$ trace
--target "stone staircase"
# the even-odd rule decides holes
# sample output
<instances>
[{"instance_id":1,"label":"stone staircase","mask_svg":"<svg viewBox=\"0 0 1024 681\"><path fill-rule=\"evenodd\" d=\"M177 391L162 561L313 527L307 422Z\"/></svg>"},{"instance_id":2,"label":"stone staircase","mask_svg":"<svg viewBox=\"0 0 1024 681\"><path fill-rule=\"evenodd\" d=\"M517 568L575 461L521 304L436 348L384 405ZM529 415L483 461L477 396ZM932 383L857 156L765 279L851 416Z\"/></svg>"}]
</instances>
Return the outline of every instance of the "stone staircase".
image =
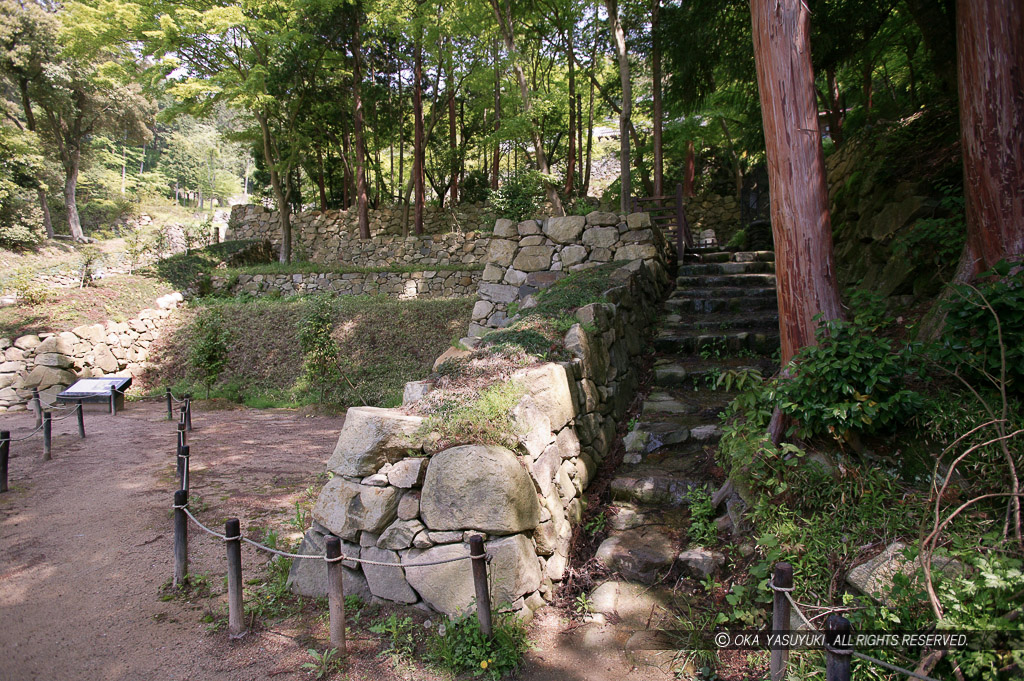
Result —
<instances>
[{"instance_id":1,"label":"stone staircase","mask_svg":"<svg viewBox=\"0 0 1024 681\"><path fill-rule=\"evenodd\" d=\"M664 305L663 322L654 342L656 353L653 384L635 426L624 439L627 454L611 485L613 502L605 516L609 536L598 548L597 559L629 581L651 584L663 577L680 560L682 572L700 578L712 571L723 557L688 545L689 499L695 490L713 491L714 448L721 435L719 414L737 393L717 384L723 373L731 372L734 379L754 369L767 376L775 370L779 340L773 252L697 253L699 261L680 265L676 289Z\"/></svg>"}]
</instances>

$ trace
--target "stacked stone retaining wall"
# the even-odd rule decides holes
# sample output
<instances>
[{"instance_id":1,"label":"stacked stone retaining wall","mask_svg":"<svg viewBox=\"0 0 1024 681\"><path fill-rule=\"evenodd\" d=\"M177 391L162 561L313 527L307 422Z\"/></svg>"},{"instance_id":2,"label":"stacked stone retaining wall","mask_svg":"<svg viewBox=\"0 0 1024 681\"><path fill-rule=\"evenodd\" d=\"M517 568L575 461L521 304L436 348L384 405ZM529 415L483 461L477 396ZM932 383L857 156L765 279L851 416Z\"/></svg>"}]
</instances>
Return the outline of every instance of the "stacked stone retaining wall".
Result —
<instances>
[{"instance_id":1,"label":"stacked stone retaining wall","mask_svg":"<svg viewBox=\"0 0 1024 681\"><path fill-rule=\"evenodd\" d=\"M50 402L60 392L80 378L130 374L134 377L142 373L151 346L171 319L173 311L183 299L179 292L158 299L158 309L145 309L128 322L111 322L80 326L62 333L29 334L13 339L1 338L0 344L0 412L25 410L35 388Z\"/></svg>"},{"instance_id":2,"label":"stacked stone retaining wall","mask_svg":"<svg viewBox=\"0 0 1024 681\"><path fill-rule=\"evenodd\" d=\"M637 258L614 271L604 301L580 308L564 342L572 360L521 368L511 379L524 393L512 413L517 443L514 447L470 444L441 449L416 412L416 402L433 389L432 379L408 384L403 409L351 408L327 468L335 475L322 490L312 512L313 526L306 534L300 551L322 554L326 535L340 536L345 556L407 566L401 567L345 564L345 593L428 607L453 616L468 609L475 598L469 560L419 568L413 565L468 555L468 538L476 533L485 537L493 604L509 604L526 619L552 595L565 576L573 527L583 521L583 494L613 445L617 428L639 384L639 367L661 300L670 286L664 249L655 248L650 258ZM290 576L291 589L309 596L326 594L326 564L321 560L296 560ZM467 337L462 342L472 347L480 341ZM645 219L634 218L625 222L641 225Z\"/></svg>"}]
</instances>

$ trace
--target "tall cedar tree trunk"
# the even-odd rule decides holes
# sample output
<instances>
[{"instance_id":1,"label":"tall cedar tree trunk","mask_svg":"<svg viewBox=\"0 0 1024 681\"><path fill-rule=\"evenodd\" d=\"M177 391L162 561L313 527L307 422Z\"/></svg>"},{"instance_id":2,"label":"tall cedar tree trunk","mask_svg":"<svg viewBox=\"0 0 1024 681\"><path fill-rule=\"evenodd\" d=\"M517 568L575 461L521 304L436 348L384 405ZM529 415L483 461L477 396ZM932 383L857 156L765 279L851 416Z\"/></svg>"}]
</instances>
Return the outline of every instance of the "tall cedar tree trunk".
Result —
<instances>
[{"instance_id":1,"label":"tall cedar tree trunk","mask_svg":"<svg viewBox=\"0 0 1024 681\"><path fill-rule=\"evenodd\" d=\"M360 239L370 239L370 234L368 216L368 204L366 180L366 151L364 135L364 117L361 93L361 80L362 76L361 67L361 45L360 41L361 21L357 11L356 24L352 40L353 60L353 89L354 113L353 121L355 138L357 213L357 217Z\"/></svg>"},{"instance_id":2,"label":"tall cedar tree trunk","mask_svg":"<svg viewBox=\"0 0 1024 681\"><path fill-rule=\"evenodd\" d=\"M414 234L419 235L423 234L423 216L425 196L424 179L424 166L425 158L422 95L422 28L417 34L414 52L414 92L413 96L414 114L414 152L413 175L415 195L414 220Z\"/></svg>"},{"instance_id":3,"label":"tall cedar tree trunk","mask_svg":"<svg viewBox=\"0 0 1024 681\"><path fill-rule=\"evenodd\" d=\"M511 7L507 7L507 16L502 13L498 0L491 0L491 4L496 16L505 43L506 51L512 60L513 66L517 76L525 114L530 121L531 140L534 148L535 165L540 173L545 176L544 183L548 201L551 204L553 215L565 215L556 187L549 179L550 170L538 128L537 122L532 120L532 106L530 94L524 70L514 44L511 11Z\"/></svg>"},{"instance_id":4,"label":"tall cedar tree trunk","mask_svg":"<svg viewBox=\"0 0 1024 681\"><path fill-rule=\"evenodd\" d=\"M959 0L957 6L958 78L967 227L966 263L973 264L972 275L985 271L1001 260L1018 260L1024 256L1024 101L1024 13L1019 0Z\"/></svg>"},{"instance_id":5,"label":"tall cedar tree trunk","mask_svg":"<svg viewBox=\"0 0 1024 681\"><path fill-rule=\"evenodd\" d=\"M769 180L772 192L771 213L775 249L781 341L781 359L784 369L802 347L815 344L816 314L828 320L842 317L835 272L823 153L818 128L813 69L811 60L809 12L802 0L751 0L754 51L765 135ZM777 442L781 437L783 422L777 411L770 426L771 437Z\"/></svg>"},{"instance_id":6,"label":"tall cedar tree trunk","mask_svg":"<svg viewBox=\"0 0 1024 681\"><path fill-rule=\"evenodd\" d=\"M568 196L572 196L575 188L575 172L576 152L575 148L576 132L576 95L574 41L574 25L568 28L567 35L569 107L568 136L568 148L566 154L567 166L564 193Z\"/></svg>"},{"instance_id":7,"label":"tall cedar tree trunk","mask_svg":"<svg viewBox=\"0 0 1024 681\"><path fill-rule=\"evenodd\" d=\"M662 120L663 115L662 96L661 50L659 34L659 20L661 0L653 0L651 19L651 30L653 42L652 49L652 111L654 170L654 196L664 196L663 171Z\"/></svg>"},{"instance_id":8,"label":"tall cedar tree trunk","mask_svg":"<svg viewBox=\"0 0 1024 681\"><path fill-rule=\"evenodd\" d=\"M500 86L501 74L499 67L499 50L497 38L493 42L494 66L494 130L497 134L500 128L501 108ZM500 160L500 154L501 146L500 142L496 138L493 153L491 184L491 190L497 190L499 186Z\"/></svg>"},{"instance_id":9,"label":"tall cedar tree trunk","mask_svg":"<svg viewBox=\"0 0 1024 681\"><path fill-rule=\"evenodd\" d=\"M604 0L606 5L617 54L622 91L622 103L620 111L620 123L619 127L620 137L620 211L624 214L629 213L632 195L630 157L629 125L631 120L632 101L629 62L624 32L619 19L617 8L617 0Z\"/></svg>"},{"instance_id":10,"label":"tall cedar tree trunk","mask_svg":"<svg viewBox=\"0 0 1024 681\"><path fill-rule=\"evenodd\" d=\"M285 263L290 262L292 236L291 232L289 199L291 191L290 185L287 191L283 188L280 174L274 159L274 154L272 150L272 138L267 115L263 112L258 112L256 117L261 129L264 160L270 174L271 184L278 207L282 242L278 261Z\"/></svg>"},{"instance_id":11,"label":"tall cedar tree trunk","mask_svg":"<svg viewBox=\"0 0 1024 681\"><path fill-rule=\"evenodd\" d=\"M458 158L457 121L456 117L454 75L454 62L449 64L449 70L447 79L448 101L449 134L450 166L451 179L450 188L450 209L454 210L458 202L459 183L458 172L459 165Z\"/></svg>"}]
</instances>

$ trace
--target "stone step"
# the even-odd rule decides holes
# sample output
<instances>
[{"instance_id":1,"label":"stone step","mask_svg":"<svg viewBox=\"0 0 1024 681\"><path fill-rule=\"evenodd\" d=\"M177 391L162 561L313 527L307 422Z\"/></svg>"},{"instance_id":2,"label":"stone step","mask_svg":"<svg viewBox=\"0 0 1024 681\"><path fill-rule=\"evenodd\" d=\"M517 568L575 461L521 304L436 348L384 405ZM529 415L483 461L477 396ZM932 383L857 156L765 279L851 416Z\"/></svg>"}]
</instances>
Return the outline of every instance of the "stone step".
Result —
<instances>
[{"instance_id":1,"label":"stone step","mask_svg":"<svg viewBox=\"0 0 1024 681\"><path fill-rule=\"evenodd\" d=\"M713 286L708 287L693 287L682 289L677 288L668 300L674 300L692 298L768 298L776 300L776 287Z\"/></svg>"},{"instance_id":2,"label":"stone step","mask_svg":"<svg viewBox=\"0 0 1024 681\"><path fill-rule=\"evenodd\" d=\"M655 349L659 352L678 354L693 354L705 349L720 351L725 354L748 350L764 354L770 354L780 347L780 334L776 329L772 331L721 331L717 333L705 333L695 330L679 332L668 330L662 330L654 340Z\"/></svg>"},{"instance_id":3,"label":"stone step","mask_svg":"<svg viewBox=\"0 0 1024 681\"><path fill-rule=\"evenodd\" d=\"M748 330L768 330L777 329L779 321L777 312L770 310L731 314L727 313L695 314L685 316L674 314L665 316L662 323L662 329L689 330L706 330L713 331L731 329L739 331Z\"/></svg>"},{"instance_id":4,"label":"stone step","mask_svg":"<svg viewBox=\"0 0 1024 681\"><path fill-rule=\"evenodd\" d=\"M665 307L669 312L684 315L718 312L738 314L738 313L765 310L777 310L777 301L773 290L773 295L760 297L724 296L700 297L694 296L682 296L669 298L665 302Z\"/></svg>"},{"instance_id":5,"label":"stone step","mask_svg":"<svg viewBox=\"0 0 1024 681\"><path fill-rule=\"evenodd\" d=\"M769 375L773 369L766 366L751 364L748 359L744 358L738 363L726 363L719 359L696 363L683 363L669 362L654 365L654 384L659 387L666 388L675 388L692 386L707 387L709 380L715 380L725 371L760 371L763 377Z\"/></svg>"},{"instance_id":6,"label":"stone step","mask_svg":"<svg viewBox=\"0 0 1024 681\"><path fill-rule=\"evenodd\" d=\"M748 251L744 252L710 251L706 252L698 250L691 252L703 263L746 262L775 262L774 251Z\"/></svg>"},{"instance_id":7,"label":"stone step","mask_svg":"<svg viewBox=\"0 0 1024 681\"><path fill-rule=\"evenodd\" d=\"M695 288L730 287L763 287L774 288L776 284L776 278L774 274L766 273L742 273L738 274L679 276L676 281L676 291Z\"/></svg>"},{"instance_id":8,"label":"stone step","mask_svg":"<svg viewBox=\"0 0 1024 681\"><path fill-rule=\"evenodd\" d=\"M751 273L775 273L775 262L769 262L757 261L757 262L688 264L680 265L677 274L681 276L722 275Z\"/></svg>"}]
</instances>

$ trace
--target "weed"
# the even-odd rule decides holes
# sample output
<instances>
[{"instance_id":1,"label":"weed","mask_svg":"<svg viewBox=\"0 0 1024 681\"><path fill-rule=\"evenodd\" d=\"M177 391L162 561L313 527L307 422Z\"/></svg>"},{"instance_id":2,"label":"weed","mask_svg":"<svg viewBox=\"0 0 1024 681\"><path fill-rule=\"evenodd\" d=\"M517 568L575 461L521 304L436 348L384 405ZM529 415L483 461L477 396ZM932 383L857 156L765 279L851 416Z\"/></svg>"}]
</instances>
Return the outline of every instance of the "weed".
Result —
<instances>
[{"instance_id":1,"label":"weed","mask_svg":"<svg viewBox=\"0 0 1024 681\"><path fill-rule=\"evenodd\" d=\"M475 676L486 676L496 681L517 669L529 644L524 626L515 614L505 613L497 616L493 623L493 635L489 639L481 633L477 617L475 613L452 620L444 620L435 628L430 626L431 634L428 638L426 656L427 660L451 674L471 673Z\"/></svg>"},{"instance_id":2,"label":"weed","mask_svg":"<svg viewBox=\"0 0 1024 681\"><path fill-rule=\"evenodd\" d=\"M383 635L385 647L380 654L390 657L394 660L407 659L411 658L415 648L415 641L413 635L413 620L409 617L401 618L393 613L368 629L373 633Z\"/></svg>"},{"instance_id":3,"label":"weed","mask_svg":"<svg viewBox=\"0 0 1024 681\"><path fill-rule=\"evenodd\" d=\"M311 657L311 661L303 663L301 667L314 675L316 679L325 679L341 669L342 663L337 648L330 648L322 652L317 651L316 649L311 648L307 650L307 654Z\"/></svg>"}]
</instances>

